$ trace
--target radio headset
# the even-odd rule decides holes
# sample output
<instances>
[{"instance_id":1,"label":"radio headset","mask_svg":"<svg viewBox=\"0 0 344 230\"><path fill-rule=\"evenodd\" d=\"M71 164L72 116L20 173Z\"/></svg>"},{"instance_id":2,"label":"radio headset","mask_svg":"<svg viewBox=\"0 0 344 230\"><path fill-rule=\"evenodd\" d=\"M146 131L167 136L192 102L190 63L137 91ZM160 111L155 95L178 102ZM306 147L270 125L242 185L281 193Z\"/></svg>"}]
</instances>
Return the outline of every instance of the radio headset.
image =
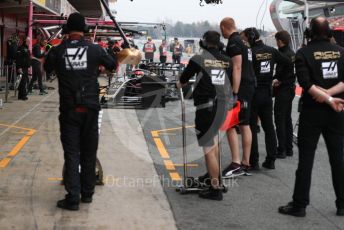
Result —
<instances>
[{"instance_id":1,"label":"radio headset","mask_svg":"<svg viewBox=\"0 0 344 230\"><path fill-rule=\"evenodd\" d=\"M321 28L315 27L316 22L317 18L313 18L310 23L309 25L310 26L306 28L304 32L304 39L303 45L305 46L308 41L314 38L314 32L318 32L319 34L323 31L320 30L326 30L326 31L325 35L329 38L333 37L333 31L330 27L329 24L325 27Z\"/></svg>"},{"instance_id":2,"label":"radio headset","mask_svg":"<svg viewBox=\"0 0 344 230\"><path fill-rule=\"evenodd\" d=\"M257 39L259 39L256 36L256 32L255 34L254 29L255 28L251 27L247 29L245 35L247 36L248 42L250 45L252 47Z\"/></svg>"},{"instance_id":3,"label":"radio headset","mask_svg":"<svg viewBox=\"0 0 344 230\"><path fill-rule=\"evenodd\" d=\"M210 35L206 32L203 36L203 37L201 40L200 38L199 45L202 49L207 50L207 46L208 46L206 39L207 41L207 36L208 36ZM225 45L221 42L217 44L218 47L221 52L223 50Z\"/></svg>"}]
</instances>

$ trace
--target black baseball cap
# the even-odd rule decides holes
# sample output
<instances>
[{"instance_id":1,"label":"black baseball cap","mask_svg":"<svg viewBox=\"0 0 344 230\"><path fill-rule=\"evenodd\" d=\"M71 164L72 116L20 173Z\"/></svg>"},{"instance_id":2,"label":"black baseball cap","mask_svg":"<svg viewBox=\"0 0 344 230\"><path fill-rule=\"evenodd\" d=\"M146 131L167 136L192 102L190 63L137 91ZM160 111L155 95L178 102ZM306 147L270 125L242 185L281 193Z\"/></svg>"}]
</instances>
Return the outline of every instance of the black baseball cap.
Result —
<instances>
[{"instance_id":1,"label":"black baseball cap","mask_svg":"<svg viewBox=\"0 0 344 230\"><path fill-rule=\"evenodd\" d=\"M67 25L68 31L74 31L85 32L86 28L86 21L85 17L81 14L76 12L77 13L74 13L70 14L67 21Z\"/></svg>"}]
</instances>

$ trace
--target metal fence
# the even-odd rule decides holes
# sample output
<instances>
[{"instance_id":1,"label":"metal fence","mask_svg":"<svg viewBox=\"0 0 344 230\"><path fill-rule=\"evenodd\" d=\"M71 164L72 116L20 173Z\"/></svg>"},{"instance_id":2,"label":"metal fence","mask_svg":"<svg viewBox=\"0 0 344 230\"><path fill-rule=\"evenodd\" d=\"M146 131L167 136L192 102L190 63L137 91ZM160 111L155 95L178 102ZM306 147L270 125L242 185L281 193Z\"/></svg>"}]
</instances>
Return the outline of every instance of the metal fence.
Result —
<instances>
[{"instance_id":1,"label":"metal fence","mask_svg":"<svg viewBox=\"0 0 344 230\"><path fill-rule=\"evenodd\" d=\"M1 102L7 103L9 98L10 90L14 90L14 95L16 95L16 90L15 83L17 79L16 70L15 64L7 65L6 66L4 62L2 58L2 60L0 60L0 96L3 101L0 101L0 105L2 105L2 103Z\"/></svg>"}]
</instances>

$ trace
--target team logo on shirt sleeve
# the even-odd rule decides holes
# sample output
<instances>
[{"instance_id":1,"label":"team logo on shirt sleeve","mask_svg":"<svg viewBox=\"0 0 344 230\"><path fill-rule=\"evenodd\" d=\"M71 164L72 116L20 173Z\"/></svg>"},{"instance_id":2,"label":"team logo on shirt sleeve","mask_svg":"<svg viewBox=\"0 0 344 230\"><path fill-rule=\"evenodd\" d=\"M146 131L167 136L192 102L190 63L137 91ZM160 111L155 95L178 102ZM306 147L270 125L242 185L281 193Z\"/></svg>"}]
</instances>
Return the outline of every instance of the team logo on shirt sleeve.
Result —
<instances>
[{"instance_id":1,"label":"team logo on shirt sleeve","mask_svg":"<svg viewBox=\"0 0 344 230\"><path fill-rule=\"evenodd\" d=\"M87 53L88 47L79 47L77 48L67 48L65 56L66 69L69 70L73 69L76 70L83 70L87 69ZM72 65L72 69L71 67Z\"/></svg>"},{"instance_id":2,"label":"team logo on shirt sleeve","mask_svg":"<svg viewBox=\"0 0 344 230\"><path fill-rule=\"evenodd\" d=\"M338 68L337 61L331 61L329 62L322 62L322 66L323 78L326 79L334 79L338 78Z\"/></svg>"}]
</instances>

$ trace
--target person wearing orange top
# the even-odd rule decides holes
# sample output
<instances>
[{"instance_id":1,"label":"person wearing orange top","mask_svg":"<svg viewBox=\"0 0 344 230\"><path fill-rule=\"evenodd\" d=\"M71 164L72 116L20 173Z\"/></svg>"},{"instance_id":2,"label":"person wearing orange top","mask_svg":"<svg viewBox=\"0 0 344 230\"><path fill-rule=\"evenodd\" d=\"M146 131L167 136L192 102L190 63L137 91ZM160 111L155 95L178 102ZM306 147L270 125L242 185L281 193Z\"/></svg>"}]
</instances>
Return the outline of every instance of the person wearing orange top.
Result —
<instances>
[{"instance_id":1,"label":"person wearing orange top","mask_svg":"<svg viewBox=\"0 0 344 230\"><path fill-rule=\"evenodd\" d=\"M160 56L160 62L162 63L166 63L167 59L168 52L167 51L167 47L168 49L167 44L165 39L161 41L163 42L162 43L159 48Z\"/></svg>"},{"instance_id":2,"label":"person wearing orange top","mask_svg":"<svg viewBox=\"0 0 344 230\"><path fill-rule=\"evenodd\" d=\"M154 58L154 54L156 50L156 46L155 45L152 41L152 38L149 37L147 42L144 44L143 51L145 54L145 59L150 62L153 62Z\"/></svg>"}]
</instances>

